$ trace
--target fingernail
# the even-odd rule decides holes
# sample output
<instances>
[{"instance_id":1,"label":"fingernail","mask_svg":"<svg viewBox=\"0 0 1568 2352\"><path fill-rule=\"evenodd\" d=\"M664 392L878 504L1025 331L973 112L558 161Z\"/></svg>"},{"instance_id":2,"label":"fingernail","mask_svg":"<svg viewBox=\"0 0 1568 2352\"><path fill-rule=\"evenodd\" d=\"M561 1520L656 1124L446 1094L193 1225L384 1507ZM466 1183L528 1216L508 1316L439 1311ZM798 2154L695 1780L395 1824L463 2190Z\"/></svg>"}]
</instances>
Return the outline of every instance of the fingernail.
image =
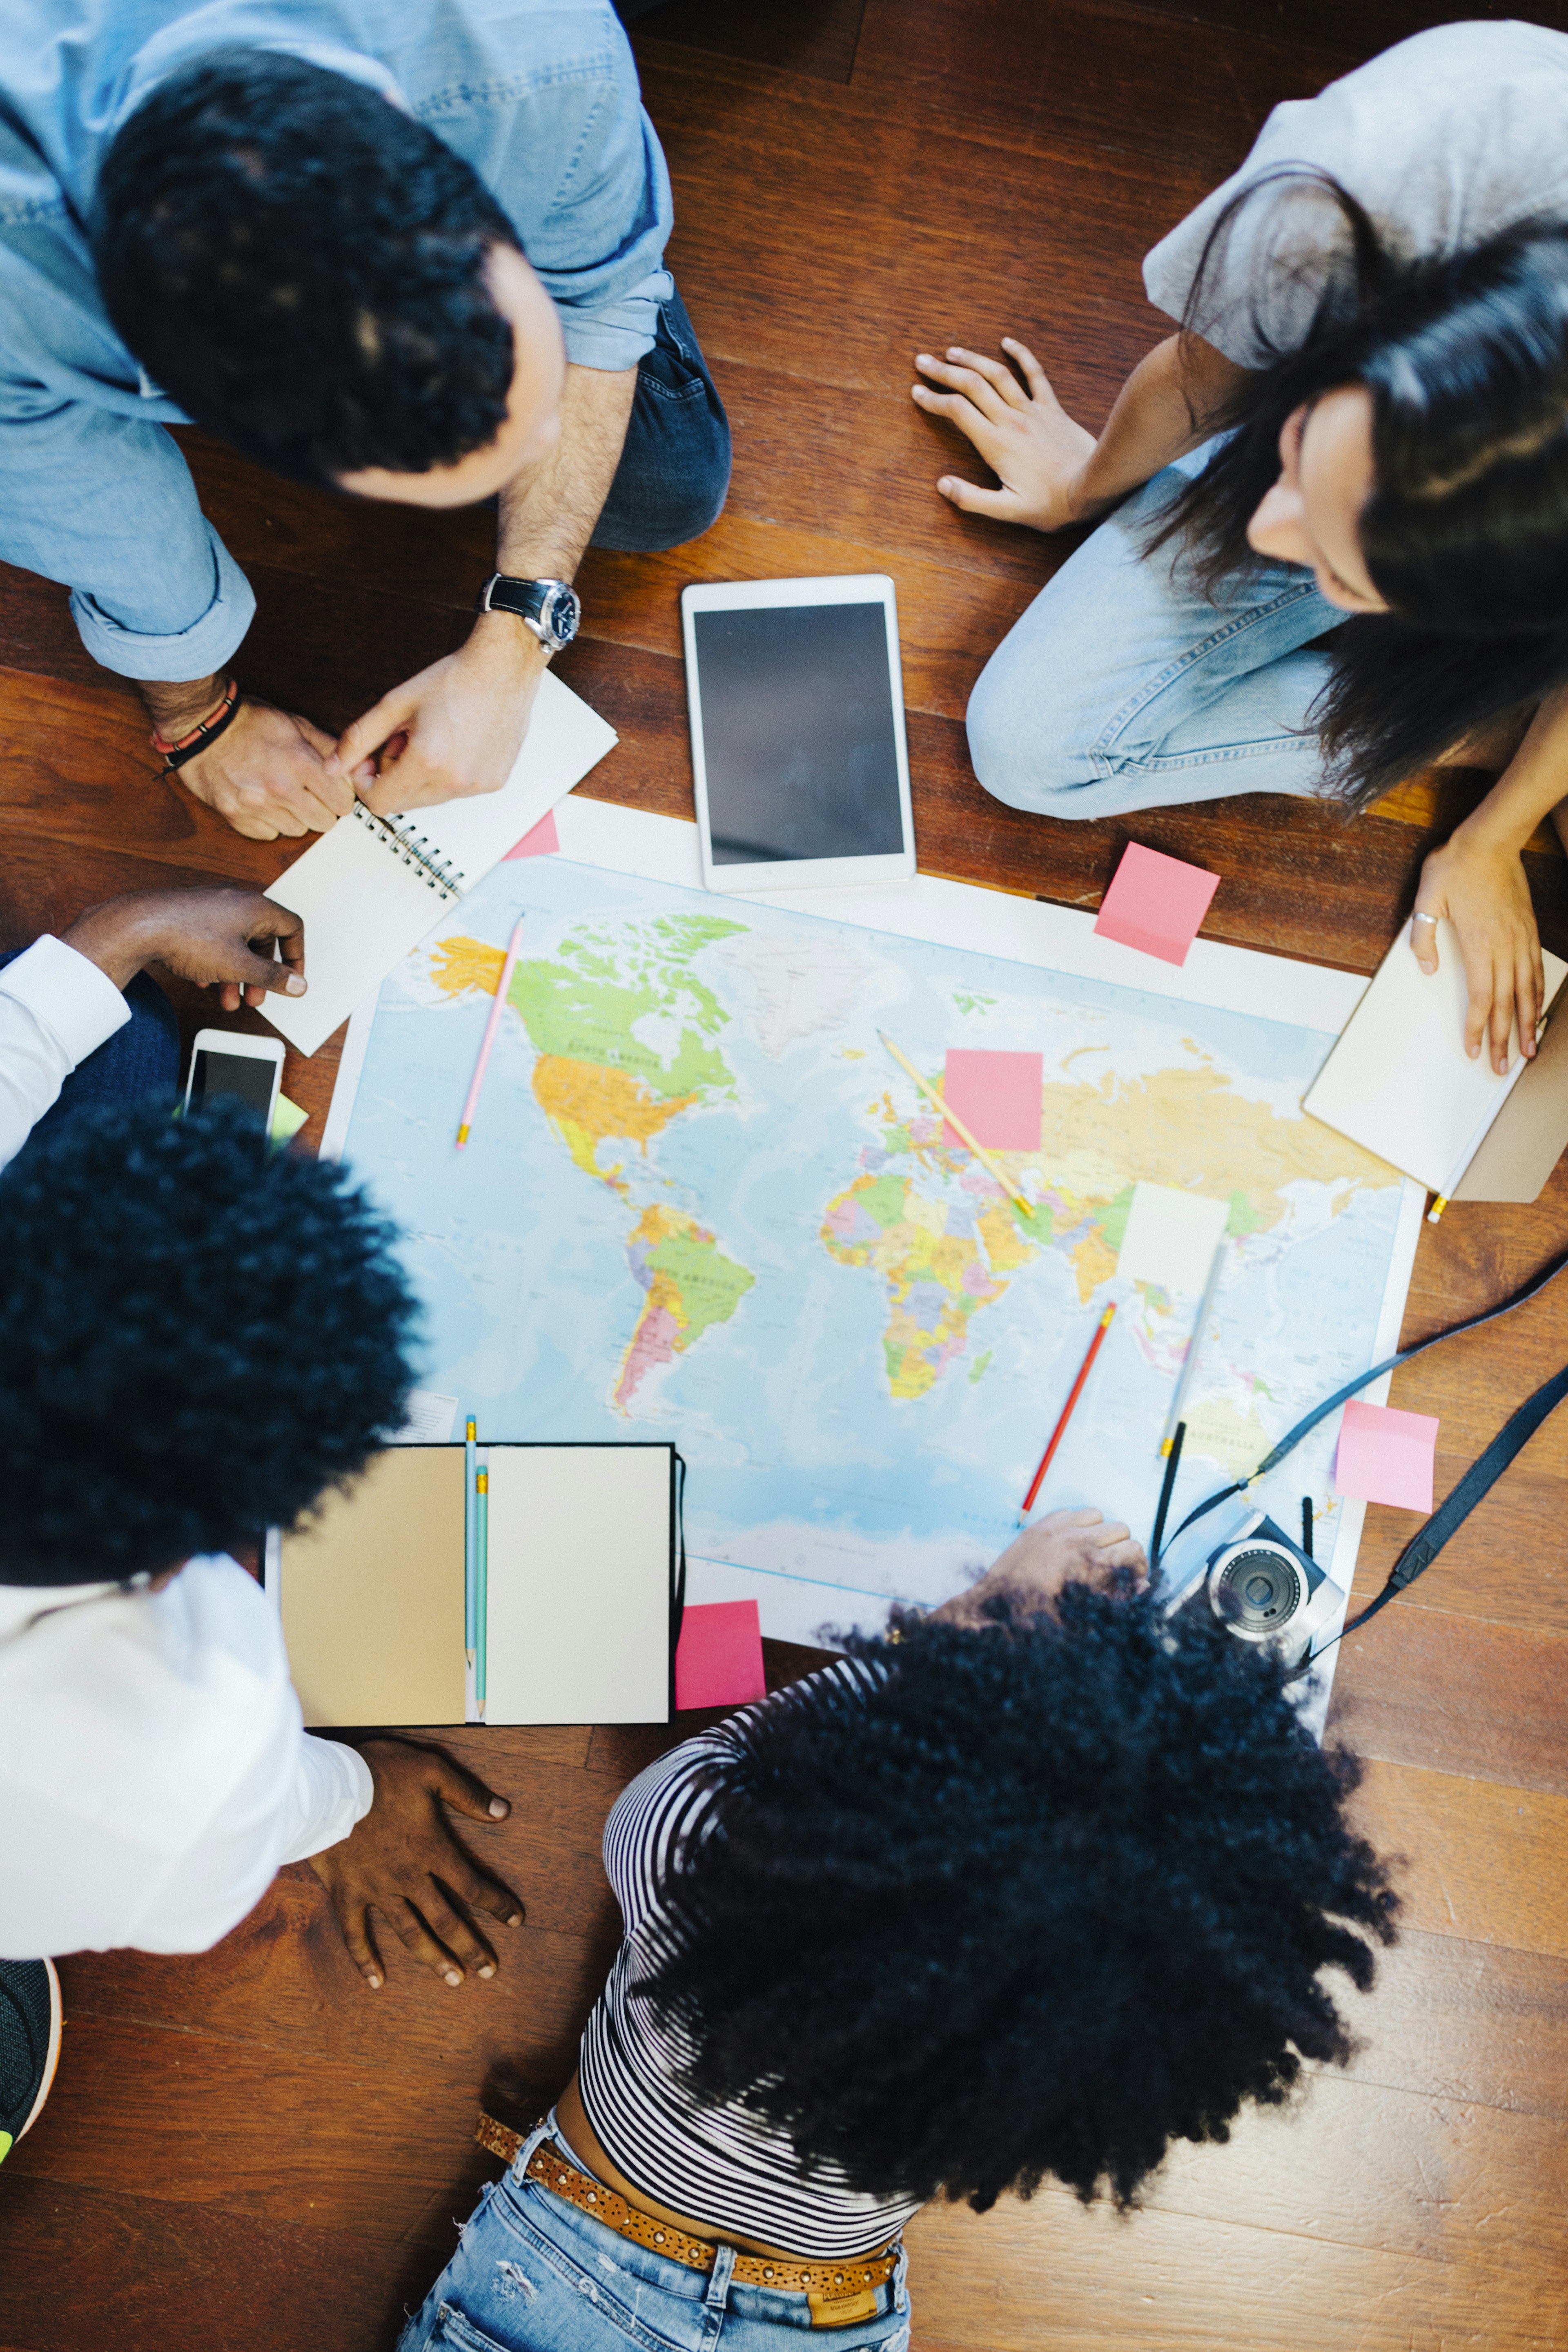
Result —
<instances>
[{"instance_id":1,"label":"fingernail","mask_svg":"<svg viewBox=\"0 0 1568 2352\"><path fill-rule=\"evenodd\" d=\"M948 347L947 355L949 359L956 359L961 356L960 347Z\"/></svg>"},{"instance_id":2,"label":"fingernail","mask_svg":"<svg viewBox=\"0 0 1568 2352\"><path fill-rule=\"evenodd\" d=\"M523 1924L523 1914L519 1911L507 1916L505 1923L510 1927L516 1927Z\"/></svg>"},{"instance_id":3,"label":"fingernail","mask_svg":"<svg viewBox=\"0 0 1568 2352\"><path fill-rule=\"evenodd\" d=\"M460 1974L455 1971L447 1971L444 1976L444 1980L450 1987L456 1987L460 1985L462 1980Z\"/></svg>"},{"instance_id":4,"label":"fingernail","mask_svg":"<svg viewBox=\"0 0 1568 2352\"><path fill-rule=\"evenodd\" d=\"M326 772L336 776L343 772L341 761L334 751L328 755L324 762Z\"/></svg>"},{"instance_id":5,"label":"fingernail","mask_svg":"<svg viewBox=\"0 0 1568 2352\"><path fill-rule=\"evenodd\" d=\"M932 355L925 352L917 353L917 364L923 366L933 364Z\"/></svg>"},{"instance_id":6,"label":"fingernail","mask_svg":"<svg viewBox=\"0 0 1568 2352\"><path fill-rule=\"evenodd\" d=\"M495 1965L486 1963L481 1966L476 1972L480 1978L488 1979L493 1978L496 1973Z\"/></svg>"},{"instance_id":7,"label":"fingernail","mask_svg":"<svg viewBox=\"0 0 1568 2352\"><path fill-rule=\"evenodd\" d=\"M367 1975L366 1981L371 1989L381 1989L382 1979L380 1976L372 1973Z\"/></svg>"},{"instance_id":8,"label":"fingernail","mask_svg":"<svg viewBox=\"0 0 1568 2352\"><path fill-rule=\"evenodd\" d=\"M492 1797L489 1802L488 1810L491 1816L497 1819L505 1818L510 1810L508 1801L497 1797Z\"/></svg>"},{"instance_id":9,"label":"fingernail","mask_svg":"<svg viewBox=\"0 0 1568 2352\"><path fill-rule=\"evenodd\" d=\"M1479 1045L1471 1045L1466 1048L1469 1058L1478 1058L1479 1054Z\"/></svg>"},{"instance_id":10,"label":"fingernail","mask_svg":"<svg viewBox=\"0 0 1568 2352\"><path fill-rule=\"evenodd\" d=\"M297 995L306 992L308 984L304 977L297 973L290 973L285 982L285 992L293 995Z\"/></svg>"}]
</instances>

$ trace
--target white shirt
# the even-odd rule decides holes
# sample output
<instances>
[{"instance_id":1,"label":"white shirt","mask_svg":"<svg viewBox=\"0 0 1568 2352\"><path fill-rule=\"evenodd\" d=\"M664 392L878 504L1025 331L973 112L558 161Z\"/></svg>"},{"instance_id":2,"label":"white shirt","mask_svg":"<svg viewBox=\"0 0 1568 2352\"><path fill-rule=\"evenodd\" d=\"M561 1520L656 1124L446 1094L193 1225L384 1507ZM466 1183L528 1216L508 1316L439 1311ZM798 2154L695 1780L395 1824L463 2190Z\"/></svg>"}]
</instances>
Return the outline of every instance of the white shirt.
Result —
<instances>
[{"instance_id":1,"label":"white shirt","mask_svg":"<svg viewBox=\"0 0 1568 2352\"><path fill-rule=\"evenodd\" d=\"M0 971L0 1168L14 1158L37 1121L57 1098L63 1082L75 1067L131 1018L124 995L97 965L52 935L46 934Z\"/></svg>"},{"instance_id":2,"label":"white shirt","mask_svg":"<svg viewBox=\"0 0 1568 2352\"><path fill-rule=\"evenodd\" d=\"M1457 23L1436 27L1406 40L1308 100L1276 107L1243 165L1146 256L1143 271L1150 301L1174 318L1182 318L1210 231L1230 198L1261 173L1292 163L1326 171L1363 205L1392 250L1407 258L1451 255L1531 216L1568 218L1568 36L1536 26L1512 21ZM1197 331L1238 364L1255 369L1305 341L1322 292L1352 258L1348 227L1327 192L1288 179L1255 195L1241 208L1211 258Z\"/></svg>"},{"instance_id":3,"label":"white shirt","mask_svg":"<svg viewBox=\"0 0 1568 2352\"><path fill-rule=\"evenodd\" d=\"M254 1580L231 1558L194 1559L159 1593L109 1583L46 1589L0 1585L0 1958L26 1958L129 1946L162 1953L206 1950L254 1908L279 1867L340 1842L370 1808L374 1790L369 1768L353 1748L305 1734L276 1612Z\"/></svg>"}]
</instances>

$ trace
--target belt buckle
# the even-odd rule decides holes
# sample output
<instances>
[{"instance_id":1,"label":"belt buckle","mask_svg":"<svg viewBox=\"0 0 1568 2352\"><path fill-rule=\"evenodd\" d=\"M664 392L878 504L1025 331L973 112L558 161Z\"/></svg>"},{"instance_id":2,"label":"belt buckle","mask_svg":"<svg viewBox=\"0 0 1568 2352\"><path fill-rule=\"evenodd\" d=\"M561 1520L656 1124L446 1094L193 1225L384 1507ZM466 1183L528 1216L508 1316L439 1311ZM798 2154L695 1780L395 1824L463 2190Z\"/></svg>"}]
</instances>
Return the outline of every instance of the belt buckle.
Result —
<instances>
[{"instance_id":1,"label":"belt buckle","mask_svg":"<svg viewBox=\"0 0 1568 2352\"><path fill-rule=\"evenodd\" d=\"M835 2327L878 2316L878 2291L873 2288L863 2288L850 2293L834 2295L814 2291L809 2292L807 2297L812 2327Z\"/></svg>"}]
</instances>

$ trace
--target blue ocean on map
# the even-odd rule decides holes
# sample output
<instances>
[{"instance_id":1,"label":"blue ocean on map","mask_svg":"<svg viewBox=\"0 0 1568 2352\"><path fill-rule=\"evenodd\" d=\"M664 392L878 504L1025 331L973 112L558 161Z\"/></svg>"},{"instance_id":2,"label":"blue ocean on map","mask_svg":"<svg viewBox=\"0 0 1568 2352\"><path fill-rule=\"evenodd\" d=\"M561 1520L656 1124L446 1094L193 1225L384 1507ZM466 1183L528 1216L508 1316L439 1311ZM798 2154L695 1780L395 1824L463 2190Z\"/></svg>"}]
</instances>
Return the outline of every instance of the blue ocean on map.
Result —
<instances>
[{"instance_id":1,"label":"blue ocean on map","mask_svg":"<svg viewBox=\"0 0 1568 2352\"><path fill-rule=\"evenodd\" d=\"M1168 1185L1230 1202L1227 1265L1200 1352L1176 1509L1251 1466L1301 1412L1371 1361L1402 1196L1394 1172L1300 1113L1301 1096L1333 1041L1325 1034L999 959L540 856L501 866L383 986L354 1103L345 1155L404 1230L403 1257L425 1308L420 1379L496 1440L673 1440L688 1462L686 1523L695 1598L758 1595L765 1631L805 1640L821 1628L879 1622L890 1599L933 1603L978 1572L1015 1533L1020 1499L1105 1303L1118 1313L1038 1508L1093 1503L1147 1538L1160 1481L1159 1439L1197 1301L1117 1276L1116 1253L1134 1183ZM883 1048L881 1030L935 1080L949 1046L1040 1052L1043 1062L1041 1150L1007 1160L1032 1206L1023 1219ZM469 1148L455 1151L455 1131L512 922L522 912L526 935ZM1335 1523L1329 1428L1283 1467L1270 1503L1291 1525L1309 1494L1326 1536Z\"/></svg>"}]
</instances>

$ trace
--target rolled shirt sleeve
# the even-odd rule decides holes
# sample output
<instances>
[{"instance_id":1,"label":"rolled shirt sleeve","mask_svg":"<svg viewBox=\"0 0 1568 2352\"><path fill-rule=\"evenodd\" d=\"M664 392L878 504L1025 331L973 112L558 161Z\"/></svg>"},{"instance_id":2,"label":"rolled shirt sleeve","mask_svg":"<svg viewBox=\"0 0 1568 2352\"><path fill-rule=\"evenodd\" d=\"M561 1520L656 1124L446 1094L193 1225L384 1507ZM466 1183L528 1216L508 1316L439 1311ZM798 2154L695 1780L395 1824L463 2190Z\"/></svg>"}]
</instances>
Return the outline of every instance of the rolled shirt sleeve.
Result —
<instances>
[{"instance_id":1,"label":"rolled shirt sleeve","mask_svg":"<svg viewBox=\"0 0 1568 2352\"><path fill-rule=\"evenodd\" d=\"M56 1100L67 1076L131 1018L124 995L95 964L52 935L45 935L0 971L0 1168L13 1160L35 1125Z\"/></svg>"},{"instance_id":2,"label":"rolled shirt sleeve","mask_svg":"<svg viewBox=\"0 0 1568 2352\"><path fill-rule=\"evenodd\" d=\"M204 514L183 455L161 425L13 382L0 386L0 557L71 588L71 609L86 649L107 670L138 679L183 681L204 677L226 666L247 631L255 611L254 592Z\"/></svg>"}]
</instances>

